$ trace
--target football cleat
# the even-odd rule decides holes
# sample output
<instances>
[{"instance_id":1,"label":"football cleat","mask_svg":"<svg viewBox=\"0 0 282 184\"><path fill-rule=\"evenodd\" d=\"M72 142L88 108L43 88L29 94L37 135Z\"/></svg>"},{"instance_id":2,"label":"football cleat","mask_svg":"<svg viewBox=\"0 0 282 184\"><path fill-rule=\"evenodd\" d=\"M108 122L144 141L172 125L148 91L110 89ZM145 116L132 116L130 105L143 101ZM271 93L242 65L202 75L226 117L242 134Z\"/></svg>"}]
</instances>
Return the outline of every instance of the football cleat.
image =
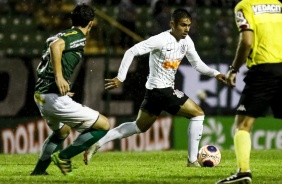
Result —
<instances>
[{"instance_id":1,"label":"football cleat","mask_svg":"<svg viewBox=\"0 0 282 184\"><path fill-rule=\"evenodd\" d=\"M86 150L85 149L84 156L84 161L85 165L89 165L88 164L90 161L93 155L97 152L100 147L97 141L95 144L94 144Z\"/></svg>"},{"instance_id":2,"label":"football cleat","mask_svg":"<svg viewBox=\"0 0 282 184\"><path fill-rule=\"evenodd\" d=\"M72 172L72 168L71 161L70 159L60 159L59 157L59 153L61 152L57 152L53 154L52 154L51 158L54 163L61 171L64 175L71 175L70 173Z\"/></svg>"},{"instance_id":3,"label":"football cleat","mask_svg":"<svg viewBox=\"0 0 282 184\"><path fill-rule=\"evenodd\" d=\"M228 177L225 179L219 180L221 181L216 182L216 184L224 184L224 183L226 184L233 183L248 184L252 183L252 176L251 172L238 172L234 174L229 177Z\"/></svg>"},{"instance_id":4,"label":"football cleat","mask_svg":"<svg viewBox=\"0 0 282 184\"><path fill-rule=\"evenodd\" d=\"M45 171L43 172L33 171L29 174L32 176L36 176L39 175L37 176L42 175L40 176L46 175L50 175Z\"/></svg>"},{"instance_id":5,"label":"football cleat","mask_svg":"<svg viewBox=\"0 0 282 184\"><path fill-rule=\"evenodd\" d=\"M194 162L190 162L188 159L187 167L201 167L201 166L197 160Z\"/></svg>"}]
</instances>

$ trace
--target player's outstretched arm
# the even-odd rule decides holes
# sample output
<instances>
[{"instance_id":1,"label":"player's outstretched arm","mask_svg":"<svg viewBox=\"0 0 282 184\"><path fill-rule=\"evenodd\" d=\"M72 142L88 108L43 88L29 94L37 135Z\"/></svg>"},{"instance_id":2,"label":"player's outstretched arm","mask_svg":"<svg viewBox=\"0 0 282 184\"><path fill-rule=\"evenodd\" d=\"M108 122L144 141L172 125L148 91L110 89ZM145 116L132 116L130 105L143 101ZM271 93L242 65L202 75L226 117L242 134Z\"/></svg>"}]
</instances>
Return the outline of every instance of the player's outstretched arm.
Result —
<instances>
[{"instance_id":1,"label":"player's outstretched arm","mask_svg":"<svg viewBox=\"0 0 282 184\"><path fill-rule=\"evenodd\" d=\"M123 83L116 77L112 79L105 79L105 83L106 81L105 85L105 89L109 89L110 90L116 88L117 88Z\"/></svg>"}]
</instances>

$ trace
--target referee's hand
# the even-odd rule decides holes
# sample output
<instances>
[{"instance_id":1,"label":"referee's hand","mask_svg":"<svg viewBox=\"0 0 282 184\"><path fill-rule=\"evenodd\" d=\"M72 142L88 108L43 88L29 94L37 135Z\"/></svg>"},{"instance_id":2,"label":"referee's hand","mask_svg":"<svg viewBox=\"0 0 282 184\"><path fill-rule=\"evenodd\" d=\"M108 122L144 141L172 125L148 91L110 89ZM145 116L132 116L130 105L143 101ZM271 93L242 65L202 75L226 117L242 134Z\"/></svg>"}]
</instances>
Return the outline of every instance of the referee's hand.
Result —
<instances>
[{"instance_id":1,"label":"referee's hand","mask_svg":"<svg viewBox=\"0 0 282 184\"><path fill-rule=\"evenodd\" d=\"M236 82L236 73L234 73L230 71L228 71L226 75L226 81L227 85L233 88L234 86L235 88Z\"/></svg>"}]
</instances>

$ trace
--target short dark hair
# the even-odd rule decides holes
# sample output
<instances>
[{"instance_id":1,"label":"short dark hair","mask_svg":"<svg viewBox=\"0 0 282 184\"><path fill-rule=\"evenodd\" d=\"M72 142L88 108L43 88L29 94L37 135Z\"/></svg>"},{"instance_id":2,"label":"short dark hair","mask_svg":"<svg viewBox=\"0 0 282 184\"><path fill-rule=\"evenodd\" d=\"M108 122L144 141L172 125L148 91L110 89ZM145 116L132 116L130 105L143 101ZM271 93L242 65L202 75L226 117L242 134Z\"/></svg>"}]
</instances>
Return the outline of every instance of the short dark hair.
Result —
<instances>
[{"instance_id":1,"label":"short dark hair","mask_svg":"<svg viewBox=\"0 0 282 184\"><path fill-rule=\"evenodd\" d=\"M187 19L192 20L191 14L185 9L181 8L174 10L171 16L171 20L175 22L176 25L180 20L180 19L185 18L189 18Z\"/></svg>"},{"instance_id":2,"label":"short dark hair","mask_svg":"<svg viewBox=\"0 0 282 184\"><path fill-rule=\"evenodd\" d=\"M87 26L89 22L93 20L95 16L95 11L89 6L85 4L79 4L81 5L77 5L71 13L71 18L73 27L74 26L79 26L83 27L83 28Z\"/></svg>"}]
</instances>

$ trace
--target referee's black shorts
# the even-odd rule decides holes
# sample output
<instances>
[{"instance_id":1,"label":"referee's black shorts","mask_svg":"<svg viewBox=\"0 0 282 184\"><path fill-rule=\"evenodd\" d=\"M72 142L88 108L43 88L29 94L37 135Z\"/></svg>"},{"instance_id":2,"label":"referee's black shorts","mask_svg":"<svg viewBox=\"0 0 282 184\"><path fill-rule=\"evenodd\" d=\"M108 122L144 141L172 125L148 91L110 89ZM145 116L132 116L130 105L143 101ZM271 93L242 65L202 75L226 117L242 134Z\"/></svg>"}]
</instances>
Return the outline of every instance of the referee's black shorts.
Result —
<instances>
[{"instance_id":1,"label":"referee's black shorts","mask_svg":"<svg viewBox=\"0 0 282 184\"><path fill-rule=\"evenodd\" d=\"M239 115L245 115L257 118L257 117L261 117L265 116L269 109L271 109L275 118L282 119L282 112L281 108L282 102L282 63L276 64L263 64L251 67L247 73L246 77L243 79L246 84L243 90L236 113Z\"/></svg>"},{"instance_id":2,"label":"referee's black shorts","mask_svg":"<svg viewBox=\"0 0 282 184\"><path fill-rule=\"evenodd\" d=\"M174 90L174 89L170 87L168 88L163 88L159 89L155 88L151 90L147 89L146 90L145 96L140 108L141 109L148 112L157 115L158 117L163 110L173 115L175 115L179 110L181 105L182 105L186 102L189 97L183 92L178 90Z\"/></svg>"}]
</instances>

